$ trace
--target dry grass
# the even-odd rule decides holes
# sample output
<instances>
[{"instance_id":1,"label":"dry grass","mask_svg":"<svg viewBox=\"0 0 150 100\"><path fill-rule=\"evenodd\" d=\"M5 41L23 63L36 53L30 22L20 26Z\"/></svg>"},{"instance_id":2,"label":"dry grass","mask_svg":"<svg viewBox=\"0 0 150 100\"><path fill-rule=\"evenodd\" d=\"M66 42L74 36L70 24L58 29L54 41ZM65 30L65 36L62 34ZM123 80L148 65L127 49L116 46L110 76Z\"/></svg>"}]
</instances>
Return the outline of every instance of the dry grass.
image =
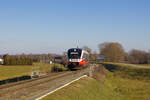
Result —
<instances>
[{"instance_id":1,"label":"dry grass","mask_svg":"<svg viewBox=\"0 0 150 100\"><path fill-rule=\"evenodd\" d=\"M34 71L38 71L38 70L42 73L47 73L51 72L52 68L54 65L54 64L50 64L36 63L32 64L34 65L25 66L21 65L23 66L17 65L19 66L7 66L1 65L0 68L0 80L5 80L6 79L18 77L22 76L31 75L31 72ZM61 66L59 64L55 64L56 67L57 66Z\"/></svg>"},{"instance_id":2,"label":"dry grass","mask_svg":"<svg viewBox=\"0 0 150 100\"><path fill-rule=\"evenodd\" d=\"M21 76L30 75L31 69L32 66L0 66L0 80L4 80L7 79Z\"/></svg>"}]
</instances>

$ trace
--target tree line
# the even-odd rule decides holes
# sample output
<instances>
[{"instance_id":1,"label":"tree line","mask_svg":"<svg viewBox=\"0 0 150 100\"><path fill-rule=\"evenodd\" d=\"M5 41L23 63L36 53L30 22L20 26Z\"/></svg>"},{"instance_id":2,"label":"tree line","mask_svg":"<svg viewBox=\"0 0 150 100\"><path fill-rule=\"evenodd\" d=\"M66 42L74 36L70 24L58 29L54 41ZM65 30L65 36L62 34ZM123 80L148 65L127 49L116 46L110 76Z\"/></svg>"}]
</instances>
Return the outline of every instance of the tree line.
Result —
<instances>
[{"instance_id":1,"label":"tree line","mask_svg":"<svg viewBox=\"0 0 150 100\"><path fill-rule=\"evenodd\" d=\"M21 57L17 56L13 56L6 54L8 55L4 55L3 57L4 61L4 65L32 65L33 64L33 60L31 58L23 56Z\"/></svg>"},{"instance_id":2,"label":"tree line","mask_svg":"<svg viewBox=\"0 0 150 100\"><path fill-rule=\"evenodd\" d=\"M109 62L116 62L120 63L121 62L125 63L140 64L150 64L150 52L148 52L140 50L134 49L128 52L125 52L123 47L120 43L114 42L106 42L99 45L99 47L100 52L99 56L103 56L104 57L104 61Z\"/></svg>"},{"instance_id":3,"label":"tree line","mask_svg":"<svg viewBox=\"0 0 150 100\"><path fill-rule=\"evenodd\" d=\"M150 64L150 51L148 52L136 49L134 49L126 53L123 47L120 43L116 42L105 42L98 45L99 49L99 53L91 51L93 50L87 46L84 46L83 49L89 52L89 57L90 61L94 61L98 60L96 58L100 56L103 57L105 62L111 62L124 63L141 64ZM6 65L32 65L33 62L37 62L48 63L51 61L54 61L54 58L57 56L61 56L63 58L63 62L66 63L67 61L67 56L65 52L63 55L51 54L47 53L49 54L29 54L13 55L9 55L7 54L3 56L5 66Z\"/></svg>"},{"instance_id":4,"label":"tree line","mask_svg":"<svg viewBox=\"0 0 150 100\"><path fill-rule=\"evenodd\" d=\"M6 55L0 55L0 57L4 59L4 65L30 65L35 62L35 63L39 62L44 63L50 63L50 61L54 61L54 58L58 56L65 58L64 57L63 55L52 54L48 53L49 54L26 54L12 55L4 54Z\"/></svg>"},{"instance_id":5,"label":"tree line","mask_svg":"<svg viewBox=\"0 0 150 100\"><path fill-rule=\"evenodd\" d=\"M130 51L127 55L127 59L129 63L138 64L150 64L150 52L143 51L141 50L134 49Z\"/></svg>"}]
</instances>

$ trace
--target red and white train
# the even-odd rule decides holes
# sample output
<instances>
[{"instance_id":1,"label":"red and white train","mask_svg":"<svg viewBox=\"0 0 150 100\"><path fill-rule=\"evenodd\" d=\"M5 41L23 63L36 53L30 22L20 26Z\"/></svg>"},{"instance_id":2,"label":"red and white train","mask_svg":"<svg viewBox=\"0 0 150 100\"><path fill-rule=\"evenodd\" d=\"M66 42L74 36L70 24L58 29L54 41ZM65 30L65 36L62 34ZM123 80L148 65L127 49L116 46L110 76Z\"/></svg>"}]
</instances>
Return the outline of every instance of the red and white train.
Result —
<instances>
[{"instance_id":1,"label":"red and white train","mask_svg":"<svg viewBox=\"0 0 150 100\"><path fill-rule=\"evenodd\" d=\"M72 48L70 49L69 49L67 53L68 61L68 68L71 69L79 69L83 67L86 67L88 65L89 61L89 53L86 51L82 49L78 48Z\"/></svg>"}]
</instances>

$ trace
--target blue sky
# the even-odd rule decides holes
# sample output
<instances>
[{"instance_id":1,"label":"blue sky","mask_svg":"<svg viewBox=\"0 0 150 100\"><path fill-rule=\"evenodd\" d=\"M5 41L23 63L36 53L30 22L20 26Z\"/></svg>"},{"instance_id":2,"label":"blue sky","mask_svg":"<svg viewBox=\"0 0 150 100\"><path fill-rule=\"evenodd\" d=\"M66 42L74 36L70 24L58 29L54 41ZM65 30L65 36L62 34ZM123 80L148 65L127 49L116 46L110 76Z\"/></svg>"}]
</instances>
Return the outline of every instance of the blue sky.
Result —
<instances>
[{"instance_id":1,"label":"blue sky","mask_svg":"<svg viewBox=\"0 0 150 100\"><path fill-rule=\"evenodd\" d=\"M60 54L69 48L78 46L81 47L86 45L93 49L93 51L98 51L98 44L105 42L117 42L121 43L126 51L128 51L134 48L142 50L150 50L150 1L148 0L0 0L0 54L9 53L9 54L28 53L60 53Z\"/></svg>"}]
</instances>

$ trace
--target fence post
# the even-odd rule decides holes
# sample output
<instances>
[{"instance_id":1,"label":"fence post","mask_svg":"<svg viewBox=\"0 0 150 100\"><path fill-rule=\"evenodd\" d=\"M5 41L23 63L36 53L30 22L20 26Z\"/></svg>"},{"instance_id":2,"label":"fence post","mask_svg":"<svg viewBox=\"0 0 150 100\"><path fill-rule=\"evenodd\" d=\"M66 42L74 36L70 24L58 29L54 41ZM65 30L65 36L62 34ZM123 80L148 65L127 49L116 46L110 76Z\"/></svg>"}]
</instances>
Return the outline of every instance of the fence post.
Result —
<instances>
[{"instance_id":1,"label":"fence post","mask_svg":"<svg viewBox=\"0 0 150 100\"><path fill-rule=\"evenodd\" d=\"M93 75L94 66L96 65L92 64L91 63L89 70L89 77L92 77Z\"/></svg>"}]
</instances>

